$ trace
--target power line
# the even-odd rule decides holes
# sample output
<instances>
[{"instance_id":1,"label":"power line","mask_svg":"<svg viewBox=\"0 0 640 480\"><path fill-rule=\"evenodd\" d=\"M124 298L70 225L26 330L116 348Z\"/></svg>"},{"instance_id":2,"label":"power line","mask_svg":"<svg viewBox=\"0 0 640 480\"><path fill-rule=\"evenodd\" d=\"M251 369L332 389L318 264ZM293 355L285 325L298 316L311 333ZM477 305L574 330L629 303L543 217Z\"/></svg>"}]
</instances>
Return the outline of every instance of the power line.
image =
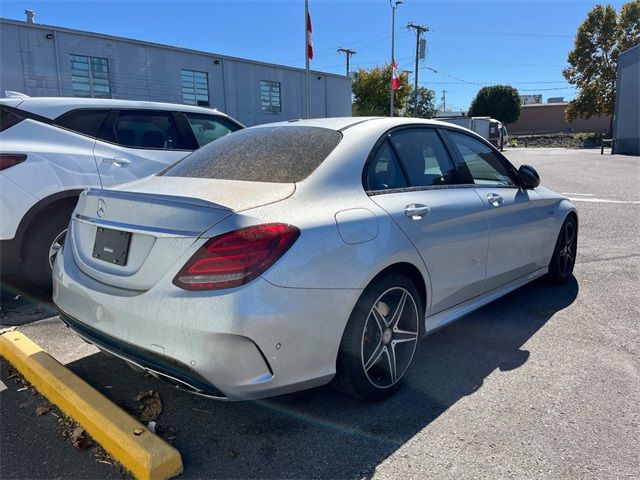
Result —
<instances>
[{"instance_id":1,"label":"power line","mask_svg":"<svg viewBox=\"0 0 640 480\"><path fill-rule=\"evenodd\" d=\"M338 53L345 53L346 57L346 74L348 77L350 70L350 57L353 55L357 54L357 51L351 49L347 49L340 47L337 50Z\"/></svg>"}]
</instances>

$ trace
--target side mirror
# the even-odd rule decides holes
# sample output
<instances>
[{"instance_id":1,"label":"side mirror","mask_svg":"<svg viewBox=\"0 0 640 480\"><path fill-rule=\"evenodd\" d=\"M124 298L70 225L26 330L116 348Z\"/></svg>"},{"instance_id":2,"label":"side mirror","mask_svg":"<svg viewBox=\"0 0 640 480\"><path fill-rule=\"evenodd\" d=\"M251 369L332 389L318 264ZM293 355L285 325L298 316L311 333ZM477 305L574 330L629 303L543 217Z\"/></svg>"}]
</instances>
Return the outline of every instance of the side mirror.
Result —
<instances>
[{"instance_id":1,"label":"side mirror","mask_svg":"<svg viewBox=\"0 0 640 480\"><path fill-rule=\"evenodd\" d=\"M522 165L518 171L518 178L520 183L523 188L528 189L532 189L538 187L540 183L540 178L536 170L532 166L526 165Z\"/></svg>"}]
</instances>

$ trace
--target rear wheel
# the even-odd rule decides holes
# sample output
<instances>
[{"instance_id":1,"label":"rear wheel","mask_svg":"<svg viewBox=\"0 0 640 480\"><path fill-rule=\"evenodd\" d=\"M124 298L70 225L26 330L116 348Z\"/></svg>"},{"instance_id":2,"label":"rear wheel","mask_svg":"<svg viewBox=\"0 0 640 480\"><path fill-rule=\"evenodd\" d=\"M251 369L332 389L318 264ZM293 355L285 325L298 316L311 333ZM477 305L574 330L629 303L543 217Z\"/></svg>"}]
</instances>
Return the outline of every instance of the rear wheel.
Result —
<instances>
[{"instance_id":1,"label":"rear wheel","mask_svg":"<svg viewBox=\"0 0 640 480\"><path fill-rule=\"evenodd\" d=\"M33 221L25 236L22 259L24 275L29 282L41 288L51 289L52 283L52 267L56 256L64 244L67 228L74 208L66 206L58 209L49 209L39 215Z\"/></svg>"},{"instance_id":2,"label":"rear wheel","mask_svg":"<svg viewBox=\"0 0 640 480\"><path fill-rule=\"evenodd\" d=\"M396 392L408 375L421 334L423 318L423 307L416 287L404 274L394 273L376 280L365 289L350 317L342 339L338 356L336 377L333 382L334 386L347 394L370 401L383 400Z\"/></svg>"},{"instance_id":3,"label":"rear wheel","mask_svg":"<svg viewBox=\"0 0 640 480\"><path fill-rule=\"evenodd\" d=\"M575 219L571 214L565 221L560 231L549 267L548 279L554 282L559 283L565 282L571 275L574 269L577 249L577 243L578 227Z\"/></svg>"}]
</instances>

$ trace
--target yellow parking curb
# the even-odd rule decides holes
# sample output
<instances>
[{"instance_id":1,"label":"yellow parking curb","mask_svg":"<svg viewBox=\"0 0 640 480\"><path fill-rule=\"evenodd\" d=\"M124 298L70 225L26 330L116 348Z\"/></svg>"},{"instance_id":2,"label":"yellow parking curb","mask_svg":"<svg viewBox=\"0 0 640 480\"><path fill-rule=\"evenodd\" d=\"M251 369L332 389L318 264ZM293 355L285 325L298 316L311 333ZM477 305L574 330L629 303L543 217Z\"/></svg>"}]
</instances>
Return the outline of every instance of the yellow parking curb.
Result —
<instances>
[{"instance_id":1,"label":"yellow parking curb","mask_svg":"<svg viewBox=\"0 0 640 480\"><path fill-rule=\"evenodd\" d=\"M60 363L22 333L15 331L11 331L0 334L0 355L10 363L43 395L81 425L99 444L138 479L166 479L181 474L183 469L180 453Z\"/></svg>"}]
</instances>

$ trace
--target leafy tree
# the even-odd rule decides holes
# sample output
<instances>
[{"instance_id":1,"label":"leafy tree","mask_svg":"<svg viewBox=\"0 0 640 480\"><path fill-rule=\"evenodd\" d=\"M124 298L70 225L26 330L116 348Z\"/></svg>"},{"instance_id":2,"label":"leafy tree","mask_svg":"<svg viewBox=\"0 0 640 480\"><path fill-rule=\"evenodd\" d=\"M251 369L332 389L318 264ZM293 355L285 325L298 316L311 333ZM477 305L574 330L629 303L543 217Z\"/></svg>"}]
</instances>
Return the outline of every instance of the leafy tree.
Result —
<instances>
[{"instance_id":1,"label":"leafy tree","mask_svg":"<svg viewBox=\"0 0 640 480\"><path fill-rule=\"evenodd\" d=\"M634 0L623 5L619 16L613 6L598 5L591 10L584 21L579 27L574 40L574 48L568 55L569 66L562 71L567 81L578 88L578 96L568 104L565 114L567 121L599 115L613 116L615 105L616 74L618 57L621 52L640 42L640 0Z\"/></svg>"},{"instance_id":2,"label":"leafy tree","mask_svg":"<svg viewBox=\"0 0 640 480\"><path fill-rule=\"evenodd\" d=\"M503 124L513 123L519 118L521 109L521 101L518 91L513 87L506 85L495 85L481 88L472 102L468 114L470 116L488 116L500 120Z\"/></svg>"},{"instance_id":3,"label":"leafy tree","mask_svg":"<svg viewBox=\"0 0 640 480\"><path fill-rule=\"evenodd\" d=\"M417 114L414 110L415 89L412 89L403 115L421 118L431 118L437 113L437 108L435 105L435 92L425 87L418 87L417 92L418 97Z\"/></svg>"},{"instance_id":4,"label":"leafy tree","mask_svg":"<svg viewBox=\"0 0 640 480\"><path fill-rule=\"evenodd\" d=\"M378 116L384 116L389 115L390 103L390 89L392 77L392 70L390 65L375 67L369 70L358 69L359 78L352 83L352 90L354 98L354 115L361 116L373 115ZM405 107L410 94L410 89L408 85L408 76L406 72L402 72L399 77L400 81L400 88L394 92L394 115L398 115Z\"/></svg>"}]
</instances>

